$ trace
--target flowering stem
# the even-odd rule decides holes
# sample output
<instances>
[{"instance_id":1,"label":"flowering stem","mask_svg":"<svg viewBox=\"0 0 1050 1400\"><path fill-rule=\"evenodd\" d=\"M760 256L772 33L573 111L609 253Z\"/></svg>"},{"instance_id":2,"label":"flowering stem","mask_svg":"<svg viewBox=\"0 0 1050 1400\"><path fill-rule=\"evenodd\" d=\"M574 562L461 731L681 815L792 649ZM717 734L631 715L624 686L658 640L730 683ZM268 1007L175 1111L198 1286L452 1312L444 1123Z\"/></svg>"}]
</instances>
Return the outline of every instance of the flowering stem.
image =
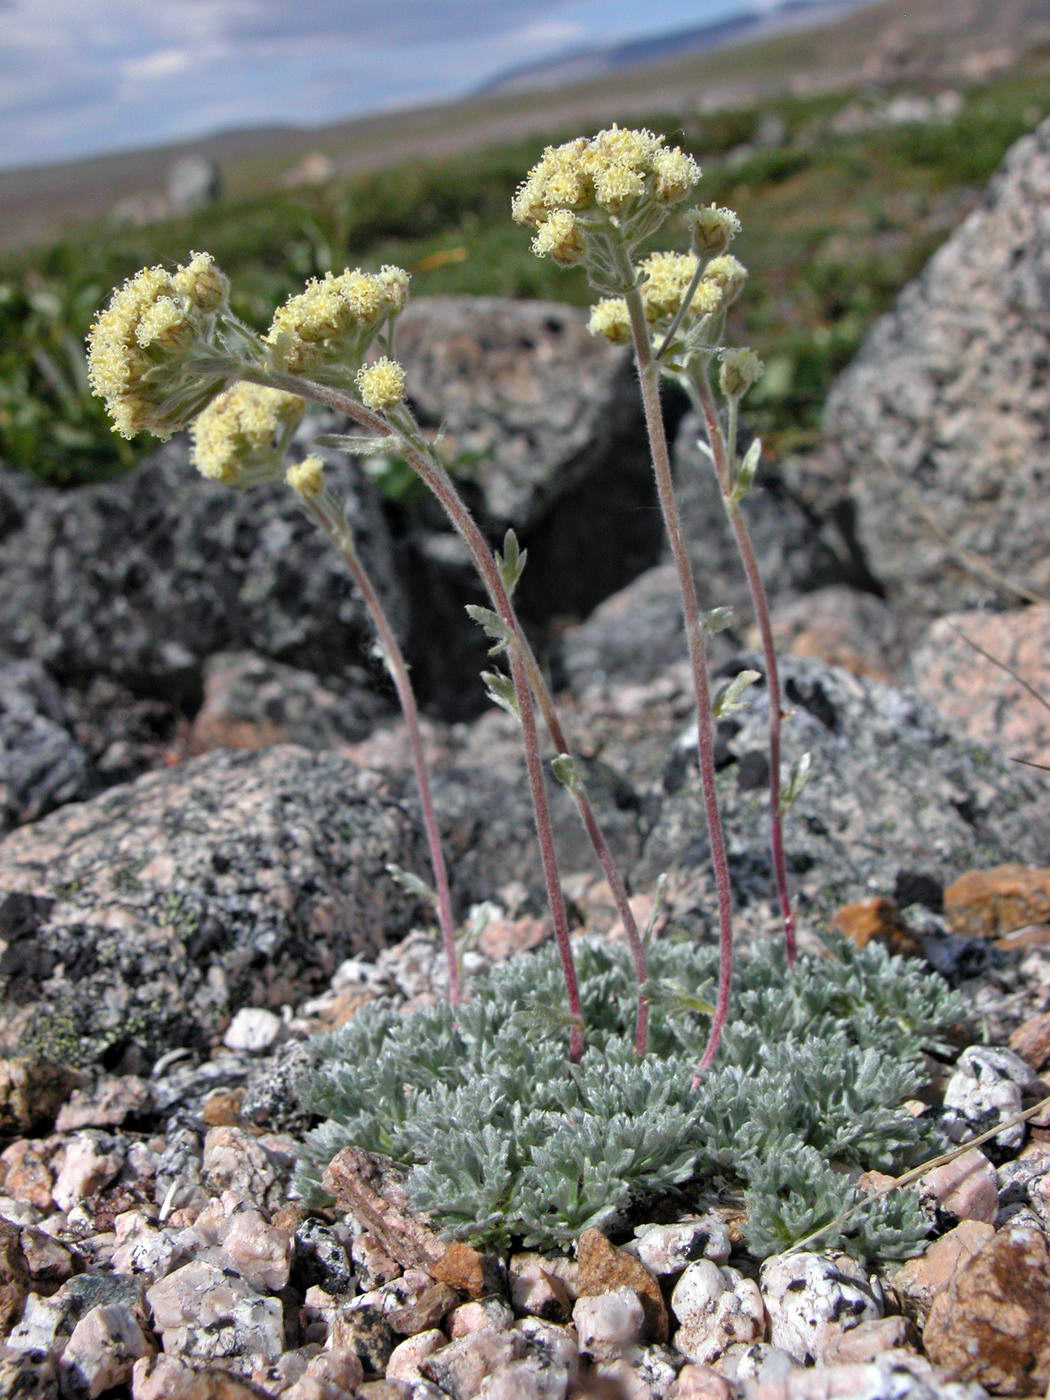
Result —
<instances>
[{"instance_id":1,"label":"flowering stem","mask_svg":"<svg viewBox=\"0 0 1050 1400\"><path fill-rule=\"evenodd\" d=\"M781 805L781 744L782 700L777 659L767 597L747 523L739 503L733 496L733 463L735 452L737 399L730 399L730 421L728 437L723 433L705 365L687 381L695 391L695 399L705 421L717 481L747 579L761 640L769 698L769 764L770 846L779 906L784 930L786 954L789 967L794 967L797 954L794 915L787 880Z\"/></svg>"},{"instance_id":2,"label":"flowering stem","mask_svg":"<svg viewBox=\"0 0 1050 1400\"><path fill-rule=\"evenodd\" d=\"M697 712L699 762L705 810L718 898L720 967L718 997L709 1036L693 1082L698 1083L699 1072L709 1067L717 1054L728 1012L733 953L731 885L723 831L715 787L714 728L704 643L703 624L674 491L670 459L659 395L659 366L653 353L643 302L627 258L624 253L624 285L629 286L626 297L657 489L679 581Z\"/></svg>"},{"instance_id":3,"label":"flowering stem","mask_svg":"<svg viewBox=\"0 0 1050 1400\"><path fill-rule=\"evenodd\" d=\"M439 922L448 973L450 1003L457 1007L462 1001L459 967L455 938L455 926L445 860L431 792L417 706L407 664L382 603L355 548L352 534L343 521L337 508L322 501L302 499L307 511L340 552L362 596L378 636L385 660L396 690L407 729L435 885Z\"/></svg>"},{"instance_id":4,"label":"flowering stem","mask_svg":"<svg viewBox=\"0 0 1050 1400\"><path fill-rule=\"evenodd\" d=\"M481 540L481 549L470 548L497 611L508 623L513 612L500 573L476 525L440 464L432 460L423 443L413 440L416 434L398 429L342 391L278 372L248 371L243 377L312 399L346 415L378 435L395 437L411 466L435 494L458 532L470 545L473 531ZM583 1019L576 971L571 947L566 909L558 871L552 821L544 780L529 681L515 633L515 643L507 649L522 735L524 753L548 900L565 981L570 1019L570 1061L578 1063L583 1051Z\"/></svg>"}]
</instances>

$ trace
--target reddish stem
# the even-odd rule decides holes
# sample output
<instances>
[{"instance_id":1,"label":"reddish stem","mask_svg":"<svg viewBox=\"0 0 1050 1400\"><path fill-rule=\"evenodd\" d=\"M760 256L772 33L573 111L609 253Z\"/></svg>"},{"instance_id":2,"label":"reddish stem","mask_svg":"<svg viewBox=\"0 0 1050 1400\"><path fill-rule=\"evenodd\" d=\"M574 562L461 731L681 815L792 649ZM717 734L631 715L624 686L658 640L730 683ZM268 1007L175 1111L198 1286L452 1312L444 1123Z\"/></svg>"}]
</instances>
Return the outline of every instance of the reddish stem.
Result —
<instances>
[{"instance_id":1,"label":"reddish stem","mask_svg":"<svg viewBox=\"0 0 1050 1400\"><path fill-rule=\"evenodd\" d=\"M417 706L407 664L382 603L354 547L351 533L311 502L305 501L312 517L325 531L339 550L362 596L378 636L397 694L409 737L412 759L422 810L424 828L428 845L438 904L438 914L449 979L449 1000L454 1007L461 1003L460 974L455 941L455 926L445 860L432 797Z\"/></svg>"},{"instance_id":2,"label":"reddish stem","mask_svg":"<svg viewBox=\"0 0 1050 1400\"><path fill-rule=\"evenodd\" d=\"M470 545L472 530L481 538L481 550L470 549L499 614L508 622L513 614L499 571L476 525L442 468L431 461L411 438L340 390L280 372L248 372L242 377L313 400L342 413L379 436L394 436L410 465L435 494L457 530ZM526 766L547 895L566 987L570 1021L570 1061L578 1062L583 1052L583 1015L563 893L559 877L550 810L545 787L531 692L518 645L511 645L508 654L522 734Z\"/></svg>"},{"instance_id":3,"label":"reddish stem","mask_svg":"<svg viewBox=\"0 0 1050 1400\"><path fill-rule=\"evenodd\" d=\"M732 905L731 886L723 829L717 800L714 755L714 727L704 643L703 623L673 485L670 457L659 397L659 367L654 356L641 295L635 286L626 296L658 494L680 586L690 665L697 706L699 769L719 907L719 989L709 1037L692 1083L698 1084L700 1072L709 1067L717 1054L728 1012L733 957Z\"/></svg>"},{"instance_id":4,"label":"reddish stem","mask_svg":"<svg viewBox=\"0 0 1050 1400\"><path fill-rule=\"evenodd\" d=\"M781 744L782 700L777 659L767 596L747 524L738 502L733 499L733 484L728 452L706 370L694 379L708 434L716 476L747 579L760 635L767 681L769 705L769 820L771 856L789 967L794 967L797 954L794 916L787 879L781 806Z\"/></svg>"}]
</instances>

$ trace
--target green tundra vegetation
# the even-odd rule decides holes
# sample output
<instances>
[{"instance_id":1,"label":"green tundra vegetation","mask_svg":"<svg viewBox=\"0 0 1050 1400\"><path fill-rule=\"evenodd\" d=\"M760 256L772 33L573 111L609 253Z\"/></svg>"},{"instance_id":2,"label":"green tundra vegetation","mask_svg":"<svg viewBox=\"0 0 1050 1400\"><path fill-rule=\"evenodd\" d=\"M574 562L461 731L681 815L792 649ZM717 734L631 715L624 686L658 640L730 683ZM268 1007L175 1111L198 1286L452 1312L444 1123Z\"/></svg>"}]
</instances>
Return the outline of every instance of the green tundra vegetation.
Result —
<instances>
[{"instance_id":1,"label":"green tundra vegetation","mask_svg":"<svg viewBox=\"0 0 1050 1400\"><path fill-rule=\"evenodd\" d=\"M100 402L87 393L83 337L109 289L145 264L174 264L194 248L207 248L235 282L234 310L247 322L263 328L273 308L312 276L356 264L369 269L393 261L413 272L413 295L482 294L588 303L585 276L537 259L505 213L521 173L536 161L544 145L576 134L556 129L543 136L440 160L418 161L314 187L232 199L194 214L141 228L85 225L47 246L13 252L0 259L0 462L69 487L120 475L150 449L148 437L129 444L112 433ZM638 119L694 154L704 168L701 198L734 207L745 227L736 249L751 274L749 294L735 311L730 340L750 343L767 363L767 373L749 401L750 423L779 454L814 442L827 389L872 322L967 213L1010 144L1050 112L1050 58L1044 55L999 82L961 91L961 105L951 119L847 130L841 114L886 102L854 91L773 100L755 106L715 112L665 112Z\"/></svg>"}]
</instances>

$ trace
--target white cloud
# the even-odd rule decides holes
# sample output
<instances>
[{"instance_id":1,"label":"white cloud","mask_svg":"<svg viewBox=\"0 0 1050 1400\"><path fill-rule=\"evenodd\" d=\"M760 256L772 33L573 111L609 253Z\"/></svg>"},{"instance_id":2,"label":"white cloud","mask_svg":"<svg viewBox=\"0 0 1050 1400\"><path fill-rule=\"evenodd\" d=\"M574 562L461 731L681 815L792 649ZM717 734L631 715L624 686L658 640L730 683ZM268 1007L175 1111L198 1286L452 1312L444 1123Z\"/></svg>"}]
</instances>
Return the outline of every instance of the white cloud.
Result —
<instances>
[{"instance_id":1,"label":"white cloud","mask_svg":"<svg viewBox=\"0 0 1050 1400\"><path fill-rule=\"evenodd\" d=\"M124 61L121 66L121 77L134 82L145 82L182 73L194 64L194 54L190 49L164 48Z\"/></svg>"}]
</instances>

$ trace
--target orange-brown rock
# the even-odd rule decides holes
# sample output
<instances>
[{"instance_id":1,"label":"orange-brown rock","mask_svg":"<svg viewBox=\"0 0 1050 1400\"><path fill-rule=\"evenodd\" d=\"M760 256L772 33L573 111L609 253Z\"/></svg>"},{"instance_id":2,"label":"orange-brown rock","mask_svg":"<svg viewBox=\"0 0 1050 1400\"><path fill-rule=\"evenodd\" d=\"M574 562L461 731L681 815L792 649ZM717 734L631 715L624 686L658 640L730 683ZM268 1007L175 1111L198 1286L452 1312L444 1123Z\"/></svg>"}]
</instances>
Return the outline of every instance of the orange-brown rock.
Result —
<instances>
[{"instance_id":1,"label":"orange-brown rock","mask_svg":"<svg viewBox=\"0 0 1050 1400\"><path fill-rule=\"evenodd\" d=\"M665 1342L669 1334L668 1316L659 1281L640 1261L613 1245L601 1231L591 1228L582 1232L577 1245L577 1260L579 1267L579 1297L598 1296L622 1287L633 1289L640 1297L649 1337L656 1342Z\"/></svg>"},{"instance_id":2,"label":"orange-brown rock","mask_svg":"<svg viewBox=\"0 0 1050 1400\"><path fill-rule=\"evenodd\" d=\"M1006 1225L994 1234L954 1275L946 1290L935 1298L922 1336L929 1359L961 1381L977 1381L993 1394L1026 1396L1043 1391L1050 1379L1050 1250L1041 1231L1033 1227Z\"/></svg>"},{"instance_id":3,"label":"orange-brown rock","mask_svg":"<svg viewBox=\"0 0 1050 1400\"><path fill-rule=\"evenodd\" d=\"M1050 1062L1050 1012L1044 1012L1031 1017L1014 1030L1009 1039L1008 1046L1037 1073L1044 1069Z\"/></svg>"},{"instance_id":4,"label":"orange-brown rock","mask_svg":"<svg viewBox=\"0 0 1050 1400\"><path fill-rule=\"evenodd\" d=\"M202 1108L202 1118L209 1127L224 1126L234 1126L240 1123L240 1112L245 1092L243 1087L231 1090L216 1090L205 1099Z\"/></svg>"},{"instance_id":5,"label":"orange-brown rock","mask_svg":"<svg viewBox=\"0 0 1050 1400\"><path fill-rule=\"evenodd\" d=\"M908 1261L894 1274L891 1281L897 1294L924 1317L929 1312L935 1297L942 1295L958 1270L970 1261L976 1252L991 1240L995 1233L991 1224L966 1219L933 1243L924 1254Z\"/></svg>"},{"instance_id":6,"label":"orange-brown rock","mask_svg":"<svg viewBox=\"0 0 1050 1400\"><path fill-rule=\"evenodd\" d=\"M987 869L966 872L947 887L944 897L944 915L955 933L972 937L996 938L1034 924L1050 923L1050 869L1009 864Z\"/></svg>"},{"instance_id":7,"label":"orange-brown rock","mask_svg":"<svg viewBox=\"0 0 1050 1400\"><path fill-rule=\"evenodd\" d=\"M901 918L896 903L890 898L877 896L839 907L830 922L830 927L862 949L873 940L894 953L915 956L921 955L921 945L908 931Z\"/></svg>"},{"instance_id":8,"label":"orange-brown rock","mask_svg":"<svg viewBox=\"0 0 1050 1400\"><path fill-rule=\"evenodd\" d=\"M10 1138L50 1129L57 1113L80 1080L79 1074L70 1067L37 1057L22 1056L8 1059L0 1059L0 1137Z\"/></svg>"},{"instance_id":9,"label":"orange-brown rock","mask_svg":"<svg viewBox=\"0 0 1050 1400\"><path fill-rule=\"evenodd\" d=\"M18 1139L0 1154L0 1179L3 1183L4 1194L47 1211L52 1208L52 1191L55 1179L50 1163L55 1151L55 1140Z\"/></svg>"}]
</instances>

